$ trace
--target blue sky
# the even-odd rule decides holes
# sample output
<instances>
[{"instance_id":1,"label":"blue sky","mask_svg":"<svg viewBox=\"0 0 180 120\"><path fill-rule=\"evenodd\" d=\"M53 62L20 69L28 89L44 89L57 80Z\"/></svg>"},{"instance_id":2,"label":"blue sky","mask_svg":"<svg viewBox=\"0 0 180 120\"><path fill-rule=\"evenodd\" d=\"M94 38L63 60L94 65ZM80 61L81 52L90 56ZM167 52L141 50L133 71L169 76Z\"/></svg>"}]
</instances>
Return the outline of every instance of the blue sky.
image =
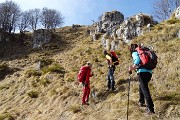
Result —
<instances>
[{"instance_id":1,"label":"blue sky","mask_svg":"<svg viewBox=\"0 0 180 120\"><path fill-rule=\"evenodd\" d=\"M63 14L64 18L64 26L70 26L73 24L87 25L91 25L93 20L97 21L98 17L104 12L116 10L121 12L125 17L125 18L139 13L140 12L148 14L151 14L152 12L152 4L154 0L11 0L16 3L20 6L23 11L36 8L40 8L46 7L50 9L54 9L58 10ZM7 1L5 0L0 0L0 3L3 2Z\"/></svg>"}]
</instances>

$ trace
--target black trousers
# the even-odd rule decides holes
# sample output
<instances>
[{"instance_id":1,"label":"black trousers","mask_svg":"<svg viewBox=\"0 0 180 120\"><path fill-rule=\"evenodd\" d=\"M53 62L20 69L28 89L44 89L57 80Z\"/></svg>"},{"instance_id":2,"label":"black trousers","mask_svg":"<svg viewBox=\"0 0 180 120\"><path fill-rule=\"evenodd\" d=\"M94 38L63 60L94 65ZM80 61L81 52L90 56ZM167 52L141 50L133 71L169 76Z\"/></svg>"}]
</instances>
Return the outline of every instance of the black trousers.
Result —
<instances>
[{"instance_id":1,"label":"black trousers","mask_svg":"<svg viewBox=\"0 0 180 120\"><path fill-rule=\"evenodd\" d=\"M140 72L139 74L138 72L138 77L140 85L139 83L139 95L140 97L139 102L141 103L145 103L145 100L147 105L147 106L150 111L154 112L154 106L151 96L150 91L148 85L149 81L151 80L152 74L148 72Z\"/></svg>"}]
</instances>

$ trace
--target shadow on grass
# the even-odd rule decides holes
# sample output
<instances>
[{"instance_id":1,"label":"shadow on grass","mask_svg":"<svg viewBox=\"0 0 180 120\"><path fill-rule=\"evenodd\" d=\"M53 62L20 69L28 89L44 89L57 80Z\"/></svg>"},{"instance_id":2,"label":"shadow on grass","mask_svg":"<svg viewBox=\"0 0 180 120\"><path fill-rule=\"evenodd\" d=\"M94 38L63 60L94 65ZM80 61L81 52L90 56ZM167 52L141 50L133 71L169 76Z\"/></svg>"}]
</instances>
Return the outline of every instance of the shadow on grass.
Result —
<instances>
[{"instance_id":1,"label":"shadow on grass","mask_svg":"<svg viewBox=\"0 0 180 120\"><path fill-rule=\"evenodd\" d=\"M116 86L122 86L120 85L128 84L129 80L129 78L125 79L120 79L119 82L118 80L116 84L118 85ZM135 81L136 81L138 80L134 78L130 78L130 82Z\"/></svg>"},{"instance_id":2,"label":"shadow on grass","mask_svg":"<svg viewBox=\"0 0 180 120\"><path fill-rule=\"evenodd\" d=\"M180 95L176 93L172 93L167 95L166 94L158 97L156 98L157 100L166 101L178 101L179 103L180 99Z\"/></svg>"},{"instance_id":3,"label":"shadow on grass","mask_svg":"<svg viewBox=\"0 0 180 120\"><path fill-rule=\"evenodd\" d=\"M120 92L125 92L126 90L127 84L128 86L129 79L122 79L118 81L117 80L116 87L115 86L116 90L112 91L113 90L103 90L99 91L98 95L97 93L97 98L101 101L102 101L106 100L108 96L114 94L114 95ZM137 81L137 80L133 78L132 77L131 82L133 81Z\"/></svg>"},{"instance_id":4,"label":"shadow on grass","mask_svg":"<svg viewBox=\"0 0 180 120\"><path fill-rule=\"evenodd\" d=\"M24 36L21 36L17 34L11 35L10 33L7 37L11 39L8 42L4 40L2 41L0 41L0 60L7 61L17 59L23 59L28 58L28 55L32 53L37 53L45 55L50 56L63 51L68 50L73 47L74 47L71 41L73 40L69 40L68 37L64 36L60 34L56 34L52 33L52 37L49 43L45 44L40 48L33 49L33 37L32 35L28 35L24 34Z\"/></svg>"}]
</instances>

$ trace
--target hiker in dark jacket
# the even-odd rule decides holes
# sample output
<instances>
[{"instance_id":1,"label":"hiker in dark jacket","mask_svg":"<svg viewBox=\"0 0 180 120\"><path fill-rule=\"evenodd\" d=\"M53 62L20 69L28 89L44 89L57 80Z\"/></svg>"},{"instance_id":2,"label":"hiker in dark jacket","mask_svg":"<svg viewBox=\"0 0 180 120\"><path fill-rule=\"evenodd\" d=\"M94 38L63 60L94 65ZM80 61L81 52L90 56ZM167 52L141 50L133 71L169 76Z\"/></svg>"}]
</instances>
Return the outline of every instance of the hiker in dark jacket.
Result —
<instances>
[{"instance_id":1,"label":"hiker in dark jacket","mask_svg":"<svg viewBox=\"0 0 180 120\"><path fill-rule=\"evenodd\" d=\"M133 59L133 66L132 64L129 68L129 72L130 71L136 70L137 71L138 79L140 84L139 85L139 101L138 105L141 107L145 106L145 99L146 101L147 106L148 110L147 108L147 113L150 114L155 113L154 110L154 106L151 96L150 91L148 85L149 81L151 80L152 74L152 70L148 70L144 68L140 67L139 69L140 61L141 61L137 51L136 52L136 48L139 46L136 44L131 44L130 49L131 54Z\"/></svg>"},{"instance_id":2,"label":"hiker in dark jacket","mask_svg":"<svg viewBox=\"0 0 180 120\"><path fill-rule=\"evenodd\" d=\"M115 65L112 59L112 55L105 50L103 52L105 56L108 63L108 68L107 81L108 81L107 85L108 89L106 90L110 90L114 91L115 89L114 85L115 86L114 74L116 66Z\"/></svg>"},{"instance_id":3,"label":"hiker in dark jacket","mask_svg":"<svg viewBox=\"0 0 180 120\"><path fill-rule=\"evenodd\" d=\"M82 101L82 105L89 105L88 100L89 100L90 88L90 79L89 81L90 77L94 76L93 75L92 70L91 71L92 65L92 64L88 62L87 61L86 68L87 66L85 81L81 84L83 84L83 92Z\"/></svg>"}]
</instances>

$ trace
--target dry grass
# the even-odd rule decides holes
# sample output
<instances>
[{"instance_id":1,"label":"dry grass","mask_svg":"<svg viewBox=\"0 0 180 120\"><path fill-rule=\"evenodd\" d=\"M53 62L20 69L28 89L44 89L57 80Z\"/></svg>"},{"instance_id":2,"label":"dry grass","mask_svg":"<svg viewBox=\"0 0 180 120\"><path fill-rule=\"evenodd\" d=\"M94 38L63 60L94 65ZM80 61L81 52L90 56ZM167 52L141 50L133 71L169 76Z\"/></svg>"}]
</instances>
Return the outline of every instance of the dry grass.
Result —
<instances>
[{"instance_id":1,"label":"dry grass","mask_svg":"<svg viewBox=\"0 0 180 120\"><path fill-rule=\"evenodd\" d=\"M104 57L102 52L103 50L100 39L96 41L92 42L92 38L86 34L87 27L78 28L77 30L71 30L71 27L66 27L57 30L56 43L59 39L66 41L63 45L68 42L67 48L60 49L53 45L52 49L56 49L58 51L49 53L47 51L43 51L43 53L34 53L29 55L26 59L33 62L25 66L24 70L33 70L32 67L34 63L40 60L43 64L41 71L46 71L39 76L32 72L27 72L20 71L20 77L15 76L13 75L3 80L0 89L0 100L3 102L0 105L0 112L7 111L10 113L15 110L15 117L20 120L27 119L45 119L60 120L58 119L75 120L108 120L112 119L116 120L121 119L126 119L128 80L129 75L127 71L128 66L132 63L128 47L128 45L121 45L120 50L116 51L118 55L120 62L115 71L115 78L117 91L113 92L106 92L106 86L107 62ZM180 40L176 38L176 33L180 27L179 22L173 22L165 22L153 27L150 33L146 33L142 36L141 36L132 41L135 42L153 45L158 57L158 65L153 74L153 81L150 81L150 88L155 106L156 116L148 116L144 115L145 109L140 109L137 105L138 97L138 82L134 71L131 77L130 99L129 114L129 119L137 120L152 119L150 120L167 119L175 119L179 118L179 113L178 111L180 98L179 93L180 88L179 86L179 67L180 53L179 49L180 44ZM76 84L77 76L80 67L86 63L88 61L93 63L92 69L95 75L90 79L91 84L90 107L81 107L82 86ZM31 77L23 76L26 72L31 74ZM47 46L47 50L51 49L51 46ZM11 65L15 65L12 60ZM23 64L22 60L19 64ZM31 99L35 96L36 99ZM14 79L14 82L10 82ZM99 38L101 38L100 34Z\"/></svg>"}]
</instances>

